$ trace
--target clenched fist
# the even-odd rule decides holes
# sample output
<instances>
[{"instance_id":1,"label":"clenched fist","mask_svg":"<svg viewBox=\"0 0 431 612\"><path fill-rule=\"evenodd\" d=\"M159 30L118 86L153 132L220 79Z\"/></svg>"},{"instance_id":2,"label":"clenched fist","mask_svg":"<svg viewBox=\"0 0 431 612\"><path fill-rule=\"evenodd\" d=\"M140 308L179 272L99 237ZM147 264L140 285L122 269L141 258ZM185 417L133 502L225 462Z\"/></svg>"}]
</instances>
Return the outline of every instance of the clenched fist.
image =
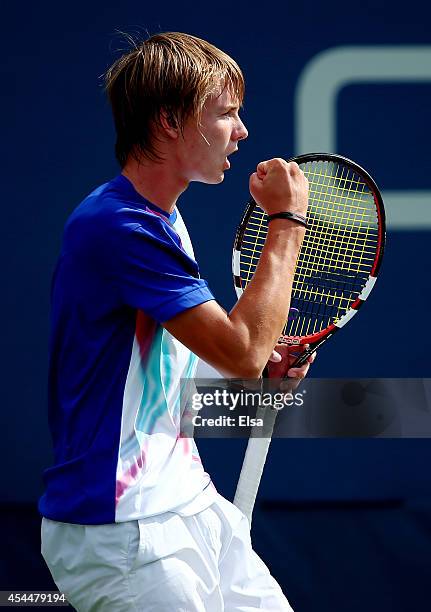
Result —
<instances>
[{"instance_id":1,"label":"clenched fist","mask_svg":"<svg viewBox=\"0 0 431 612\"><path fill-rule=\"evenodd\" d=\"M307 211L308 201L308 181L304 174L295 162L287 162L280 158L275 158L270 160L259 163L256 172L251 175L249 184L250 192L254 199L268 215L274 214L280 212L290 212L305 216Z\"/></svg>"}]
</instances>

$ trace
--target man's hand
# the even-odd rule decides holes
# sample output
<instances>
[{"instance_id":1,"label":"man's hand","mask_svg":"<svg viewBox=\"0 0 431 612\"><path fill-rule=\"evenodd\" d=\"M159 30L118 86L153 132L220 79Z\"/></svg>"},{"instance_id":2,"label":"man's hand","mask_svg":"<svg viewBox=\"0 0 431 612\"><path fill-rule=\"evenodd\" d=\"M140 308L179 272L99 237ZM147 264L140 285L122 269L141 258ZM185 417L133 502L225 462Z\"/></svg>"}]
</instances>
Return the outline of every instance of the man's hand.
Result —
<instances>
[{"instance_id":1,"label":"man's hand","mask_svg":"<svg viewBox=\"0 0 431 612\"><path fill-rule=\"evenodd\" d=\"M304 351L308 349L310 345L295 346L284 344L278 344L273 351L267 366L269 374L269 378L278 378L282 379L287 377L295 379L299 381L303 379L307 374L310 366L315 360L316 353L314 353L310 356L305 364L297 368L292 368L291 366L299 355Z\"/></svg>"},{"instance_id":2,"label":"man's hand","mask_svg":"<svg viewBox=\"0 0 431 612\"><path fill-rule=\"evenodd\" d=\"M295 162L288 162L280 158L275 158L267 161L260 162L257 167L256 172L251 175L249 183L250 192L254 199L268 215L279 212L288 211L305 216L307 211L308 201L308 181L303 172Z\"/></svg>"}]
</instances>

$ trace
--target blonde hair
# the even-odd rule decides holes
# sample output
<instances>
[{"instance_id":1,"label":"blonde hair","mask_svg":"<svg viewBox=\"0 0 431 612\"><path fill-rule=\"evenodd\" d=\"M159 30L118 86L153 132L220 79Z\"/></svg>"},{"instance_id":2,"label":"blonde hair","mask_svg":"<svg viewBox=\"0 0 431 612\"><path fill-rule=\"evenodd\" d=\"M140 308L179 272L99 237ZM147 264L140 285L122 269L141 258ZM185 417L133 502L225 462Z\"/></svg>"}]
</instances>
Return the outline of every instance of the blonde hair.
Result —
<instances>
[{"instance_id":1,"label":"blonde hair","mask_svg":"<svg viewBox=\"0 0 431 612\"><path fill-rule=\"evenodd\" d=\"M164 113L169 123L183 131L186 120L194 116L199 124L203 107L208 97L227 88L235 100L241 105L244 95L244 78L238 64L225 53L205 40L184 33L168 32L154 35L140 44L134 43L134 48L114 62L105 75L105 87L112 108L117 136L115 150L118 161L123 168L130 154L138 160L143 156L153 161L161 160L156 144L155 126L160 124L160 113Z\"/></svg>"}]
</instances>

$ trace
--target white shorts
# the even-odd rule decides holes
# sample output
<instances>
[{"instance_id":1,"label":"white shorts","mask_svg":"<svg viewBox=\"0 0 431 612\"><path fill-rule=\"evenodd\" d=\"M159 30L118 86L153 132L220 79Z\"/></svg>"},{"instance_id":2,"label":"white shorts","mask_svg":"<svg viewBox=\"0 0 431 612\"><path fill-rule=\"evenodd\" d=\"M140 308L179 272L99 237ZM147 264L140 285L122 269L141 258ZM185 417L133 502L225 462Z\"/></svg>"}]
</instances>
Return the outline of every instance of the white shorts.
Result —
<instances>
[{"instance_id":1,"label":"white shorts","mask_svg":"<svg viewBox=\"0 0 431 612\"><path fill-rule=\"evenodd\" d=\"M248 522L244 515L232 504L219 495L210 507L192 516L181 516L176 513L168 513L135 521L102 525L80 525L56 522L43 518L42 523L42 553L57 586L73 607L80 612L219 612L263 610L268 611L292 611L287 600L265 565L252 549Z\"/></svg>"}]
</instances>

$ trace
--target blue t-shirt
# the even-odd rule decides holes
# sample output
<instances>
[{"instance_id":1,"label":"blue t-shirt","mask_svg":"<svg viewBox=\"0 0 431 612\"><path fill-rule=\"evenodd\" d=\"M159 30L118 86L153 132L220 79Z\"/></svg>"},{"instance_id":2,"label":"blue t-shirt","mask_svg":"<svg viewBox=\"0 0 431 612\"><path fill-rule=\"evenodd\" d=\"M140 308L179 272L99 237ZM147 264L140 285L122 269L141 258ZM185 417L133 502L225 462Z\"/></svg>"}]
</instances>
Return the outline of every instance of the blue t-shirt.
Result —
<instances>
[{"instance_id":1,"label":"blue t-shirt","mask_svg":"<svg viewBox=\"0 0 431 612\"><path fill-rule=\"evenodd\" d=\"M201 279L186 228L177 209L170 215L140 196L126 177L121 175L91 193L75 210L66 224L61 253L53 278L51 298L51 327L49 373L49 422L54 444L54 465L44 472L46 491L39 503L40 514L53 520L85 524L111 523L135 519L187 506L210 484L209 476L204 472L194 441L181 435L179 389L180 379L194 376L198 358L160 325L182 311L214 298L205 281Z\"/></svg>"}]
</instances>

